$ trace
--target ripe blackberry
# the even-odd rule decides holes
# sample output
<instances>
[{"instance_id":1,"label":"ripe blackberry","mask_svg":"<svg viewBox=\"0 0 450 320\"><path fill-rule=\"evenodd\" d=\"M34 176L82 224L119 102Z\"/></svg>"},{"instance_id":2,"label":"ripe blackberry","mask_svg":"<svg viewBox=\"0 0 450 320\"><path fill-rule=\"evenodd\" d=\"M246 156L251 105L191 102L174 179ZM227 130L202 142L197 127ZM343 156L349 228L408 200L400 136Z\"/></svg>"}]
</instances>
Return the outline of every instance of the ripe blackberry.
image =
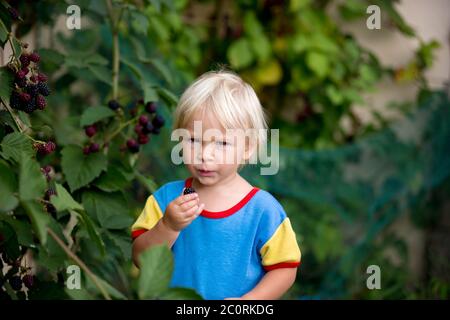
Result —
<instances>
[{"instance_id":1,"label":"ripe blackberry","mask_svg":"<svg viewBox=\"0 0 450 320\"><path fill-rule=\"evenodd\" d=\"M36 86L37 86L37 92L44 96L48 96L50 94L50 90L47 84L43 82L39 82Z\"/></svg>"},{"instance_id":2,"label":"ripe blackberry","mask_svg":"<svg viewBox=\"0 0 450 320\"><path fill-rule=\"evenodd\" d=\"M95 153L99 151L100 149L100 147L98 143L94 143L90 145L89 149L90 153Z\"/></svg>"},{"instance_id":3,"label":"ripe blackberry","mask_svg":"<svg viewBox=\"0 0 450 320\"><path fill-rule=\"evenodd\" d=\"M35 83L39 81L38 80L37 76L33 75L31 76L30 77L30 81Z\"/></svg>"},{"instance_id":4,"label":"ripe blackberry","mask_svg":"<svg viewBox=\"0 0 450 320\"><path fill-rule=\"evenodd\" d=\"M28 84L25 88L26 92L33 96L35 96L39 93L40 89L39 89L38 85L32 84ZM41 94L45 95L42 93L41 93Z\"/></svg>"},{"instance_id":5,"label":"ripe blackberry","mask_svg":"<svg viewBox=\"0 0 450 320\"><path fill-rule=\"evenodd\" d=\"M51 204L46 204L45 207L46 212L47 212L53 215L56 214L57 211L55 207Z\"/></svg>"},{"instance_id":6,"label":"ripe blackberry","mask_svg":"<svg viewBox=\"0 0 450 320\"><path fill-rule=\"evenodd\" d=\"M150 132L153 134L158 135L160 132L160 128L152 128L154 129Z\"/></svg>"},{"instance_id":7,"label":"ripe blackberry","mask_svg":"<svg viewBox=\"0 0 450 320\"><path fill-rule=\"evenodd\" d=\"M141 115L139 118L139 124L142 124L140 125L145 126L148 122L148 117L145 115Z\"/></svg>"},{"instance_id":8,"label":"ripe blackberry","mask_svg":"<svg viewBox=\"0 0 450 320\"><path fill-rule=\"evenodd\" d=\"M91 137L95 135L97 131L95 126L94 125L90 125L85 128L85 134L89 137Z\"/></svg>"},{"instance_id":9,"label":"ripe blackberry","mask_svg":"<svg viewBox=\"0 0 450 320\"><path fill-rule=\"evenodd\" d=\"M22 286L22 281L20 277L18 276L14 276L10 278L9 281L10 284L13 289L13 290L17 291L21 290Z\"/></svg>"},{"instance_id":10,"label":"ripe blackberry","mask_svg":"<svg viewBox=\"0 0 450 320\"><path fill-rule=\"evenodd\" d=\"M26 87L27 83L27 82L26 78L18 79L16 77L15 82L19 88L23 88Z\"/></svg>"},{"instance_id":11,"label":"ripe blackberry","mask_svg":"<svg viewBox=\"0 0 450 320\"><path fill-rule=\"evenodd\" d=\"M34 276L30 274L25 275L22 279L22 280L25 286L29 289L31 289L33 287L34 283Z\"/></svg>"},{"instance_id":12,"label":"ripe blackberry","mask_svg":"<svg viewBox=\"0 0 450 320\"><path fill-rule=\"evenodd\" d=\"M148 122L150 123L147 123L147 125L143 127L142 132L142 133L147 134L148 134L152 132L154 128L152 123Z\"/></svg>"},{"instance_id":13,"label":"ripe blackberry","mask_svg":"<svg viewBox=\"0 0 450 320\"><path fill-rule=\"evenodd\" d=\"M32 98L27 102L25 102L21 104L21 110L29 114L36 110L36 100Z\"/></svg>"},{"instance_id":14,"label":"ripe blackberry","mask_svg":"<svg viewBox=\"0 0 450 320\"><path fill-rule=\"evenodd\" d=\"M35 63L39 62L40 58L39 54L35 52L31 53L29 56L29 60Z\"/></svg>"},{"instance_id":15,"label":"ripe blackberry","mask_svg":"<svg viewBox=\"0 0 450 320\"><path fill-rule=\"evenodd\" d=\"M183 193L184 195L189 194L191 194L196 192L194 188L192 187L188 187L187 189L186 187Z\"/></svg>"},{"instance_id":16,"label":"ripe blackberry","mask_svg":"<svg viewBox=\"0 0 450 320\"><path fill-rule=\"evenodd\" d=\"M142 145L144 145L148 143L149 141L149 137L147 135L143 134L142 134L140 135L139 135L138 139L138 143Z\"/></svg>"},{"instance_id":17,"label":"ripe blackberry","mask_svg":"<svg viewBox=\"0 0 450 320\"><path fill-rule=\"evenodd\" d=\"M155 102L148 102L145 107L146 111L152 114L156 112L157 106Z\"/></svg>"},{"instance_id":18,"label":"ripe blackberry","mask_svg":"<svg viewBox=\"0 0 450 320\"><path fill-rule=\"evenodd\" d=\"M116 110L120 108L121 107L120 103L115 100L110 100L108 103L108 107L113 110Z\"/></svg>"},{"instance_id":19,"label":"ripe blackberry","mask_svg":"<svg viewBox=\"0 0 450 320\"><path fill-rule=\"evenodd\" d=\"M13 91L10 98L10 106L14 109L20 109L21 105L21 100L18 92L17 91Z\"/></svg>"},{"instance_id":20,"label":"ripe blackberry","mask_svg":"<svg viewBox=\"0 0 450 320\"><path fill-rule=\"evenodd\" d=\"M36 98L36 107L40 109L41 110L43 110L44 109L46 105L46 101L44 97L41 95L37 95Z\"/></svg>"},{"instance_id":21,"label":"ripe blackberry","mask_svg":"<svg viewBox=\"0 0 450 320\"><path fill-rule=\"evenodd\" d=\"M127 146L129 151L133 153L135 153L139 152L139 146L138 142L134 139L131 139L127 140Z\"/></svg>"},{"instance_id":22,"label":"ripe blackberry","mask_svg":"<svg viewBox=\"0 0 450 320\"><path fill-rule=\"evenodd\" d=\"M152 123L155 128L160 128L164 126L165 122L165 119L160 115L158 114L153 118Z\"/></svg>"}]
</instances>

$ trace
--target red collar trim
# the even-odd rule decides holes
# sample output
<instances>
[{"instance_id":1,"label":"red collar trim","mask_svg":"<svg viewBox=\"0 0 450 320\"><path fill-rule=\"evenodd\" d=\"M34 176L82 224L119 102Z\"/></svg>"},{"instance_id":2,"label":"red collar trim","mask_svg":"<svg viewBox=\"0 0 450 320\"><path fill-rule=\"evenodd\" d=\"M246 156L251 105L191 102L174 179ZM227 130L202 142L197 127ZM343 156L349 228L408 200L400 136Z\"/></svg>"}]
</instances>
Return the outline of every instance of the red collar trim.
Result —
<instances>
[{"instance_id":1,"label":"red collar trim","mask_svg":"<svg viewBox=\"0 0 450 320\"><path fill-rule=\"evenodd\" d=\"M229 216L233 214L242 208L260 189L256 187L252 187L254 188L242 199L235 205L232 207L226 210L222 211L213 211L203 210L200 215L209 218L223 218ZM193 177L190 177L185 180L185 187L191 187L192 183Z\"/></svg>"}]
</instances>

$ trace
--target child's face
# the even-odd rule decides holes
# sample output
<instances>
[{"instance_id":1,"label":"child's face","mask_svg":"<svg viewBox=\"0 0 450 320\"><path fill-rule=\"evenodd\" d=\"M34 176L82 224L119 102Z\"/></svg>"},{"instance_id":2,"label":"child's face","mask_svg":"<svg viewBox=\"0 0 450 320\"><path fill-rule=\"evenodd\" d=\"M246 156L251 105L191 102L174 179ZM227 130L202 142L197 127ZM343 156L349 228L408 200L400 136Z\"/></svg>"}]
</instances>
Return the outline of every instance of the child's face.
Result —
<instances>
[{"instance_id":1,"label":"child's face","mask_svg":"<svg viewBox=\"0 0 450 320\"><path fill-rule=\"evenodd\" d=\"M246 139L244 134L234 132L226 131L219 122L213 115L206 112L203 116L199 113L194 115L192 119L185 128L190 132L190 139L183 139L183 158L186 166L192 175L203 185L214 185L237 173L240 164L248 157L248 147L246 147ZM193 130L195 124L197 131Z\"/></svg>"}]
</instances>

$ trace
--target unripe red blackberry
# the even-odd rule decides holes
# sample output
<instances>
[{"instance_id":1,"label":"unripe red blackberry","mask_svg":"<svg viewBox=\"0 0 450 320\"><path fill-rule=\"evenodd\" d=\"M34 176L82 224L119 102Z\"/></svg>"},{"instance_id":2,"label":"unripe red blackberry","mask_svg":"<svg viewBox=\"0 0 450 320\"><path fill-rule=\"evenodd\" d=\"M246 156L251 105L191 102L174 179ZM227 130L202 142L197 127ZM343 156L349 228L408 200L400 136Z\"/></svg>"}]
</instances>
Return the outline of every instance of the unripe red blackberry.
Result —
<instances>
[{"instance_id":1,"label":"unripe red blackberry","mask_svg":"<svg viewBox=\"0 0 450 320\"><path fill-rule=\"evenodd\" d=\"M55 189L51 188L47 190L44 197L45 200L50 200L51 196L57 195L56 194L56 193Z\"/></svg>"},{"instance_id":2,"label":"unripe red blackberry","mask_svg":"<svg viewBox=\"0 0 450 320\"><path fill-rule=\"evenodd\" d=\"M26 70L20 70L16 73L16 77L17 79L21 79L25 78L25 77L27 73L27 72L24 71Z\"/></svg>"},{"instance_id":3,"label":"unripe red blackberry","mask_svg":"<svg viewBox=\"0 0 450 320\"><path fill-rule=\"evenodd\" d=\"M145 126L148 122L149 121L147 116L145 115L141 115L139 118L139 124L142 124L140 125Z\"/></svg>"},{"instance_id":4,"label":"unripe red blackberry","mask_svg":"<svg viewBox=\"0 0 450 320\"><path fill-rule=\"evenodd\" d=\"M137 124L134 128L135 133L137 134L141 134L143 131L143 126L139 124Z\"/></svg>"},{"instance_id":5,"label":"unripe red blackberry","mask_svg":"<svg viewBox=\"0 0 450 320\"><path fill-rule=\"evenodd\" d=\"M95 126L94 125L90 125L85 128L85 134L89 137L91 137L95 135L97 131Z\"/></svg>"},{"instance_id":6,"label":"unripe red blackberry","mask_svg":"<svg viewBox=\"0 0 450 320\"><path fill-rule=\"evenodd\" d=\"M89 148L90 152L91 153L95 153L99 151L100 149L100 147L98 143L92 143Z\"/></svg>"},{"instance_id":7,"label":"unripe red blackberry","mask_svg":"<svg viewBox=\"0 0 450 320\"><path fill-rule=\"evenodd\" d=\"M138 142L134 139L131 139L127 140L127 146L129 151L133 153L137 153L139 150L139 146Z\"/></svg>"},{"instance_id":8,"label":"unripe red blackberry","mask_svg":"<svg viewBox=\"0 0 450 320\"><path fill-rule=\"evenodd\" d=\"M145 107L145 110L150 113L152 114L156 112L157 106L155 102L148 102Z\"/></svg>"},{"instance_id":9,"label":"unripe red blackberry","mask_svg":"<svg viewBox=\"0 0 450 320\"><path fill-rule=\"evenodd\" d=\"M83 148L83 154L86 155L90 154L90 147L89 145L84 147Z\"/></svg>"},{"instance_id":10,"label":"unripe red blackberry","mask_svg":"<svg viewBox=\"0 0 450 320\"><path fill-rule=\"evenodd\" d=\"M31 76L30 77L30 81L36 83L38 81L37 76L33 75Z\"/></svg>"},{"instance_id":11,"label":"unripe red blackberry","mask_svg":"<svg viewBox=\"0 0 450 320\"><path fill-rule=\"evenodd\" d=\"M38 81L41 82L45 82L49 79L48 78L45 74L41 73L39 73L37 77Z\"/></svg>"},{"instance_id":12,"label":"unripe red blackberry","mask_svg":"<svg viewBox=\"0 0 450 320\"><path fill-rule=\"evenodd\" d=\"M143 134L142 134L138 136L138 143L142 145L144 145L148 143L149 141L149 137L147 135Z\"/></svg>"},{"instance_id":13,"label":"unripe red blackberry","mask_svg":"<svg viewBox=\"0 0 450 320\"><path fill-rule=\"evenodd\" d=\"M31 53L29 56L29 60L35 63L39 62L40 58L39 54L35 52Z\"/></svg>"},{"instance_id":14,"label":"unripe red blackberry","mask_svg":"<svg viewBox=\"0 0 450 320\"><path fill-rule=\"evenodd\" d=\"M21 63L22 67L28 67L30 63L29 56L26 54L22 54L19 59Z\"/></svg>"},{"instance_id":15,"label":"unripe red blackberry","mask_svg":"<svg viewBox=\"0 0 450 320\"><path fill-rule=\"evenodd\" d=\"M28 67L24 67L21 69L25 74L26 76L29 72L29 68Z\"/></svg>"},{"instance_id":16,"label":"unripe red blackberry","mask_svg":"<svg viewBox=\"0 0 450 320\"><path fill-rule=\"evenodd\" d=\"M31 97L31 95L27 93L23 92L21 92L20 94L19 92L19 97L21 101L26 102L30 101Z\"/></svg>"},{"instance_id":17,"label":"unripe red blackberry","mask_svg":"<svg viewBox=\"0 0 450 320\"><path fill-rule=\"evenodd\" d=\"M41 110L43 110L44 109L46 105L46 101L44 97L40 95L37 95L36 98L36 107L40 109Z\"/></svg>"}]
</instances>

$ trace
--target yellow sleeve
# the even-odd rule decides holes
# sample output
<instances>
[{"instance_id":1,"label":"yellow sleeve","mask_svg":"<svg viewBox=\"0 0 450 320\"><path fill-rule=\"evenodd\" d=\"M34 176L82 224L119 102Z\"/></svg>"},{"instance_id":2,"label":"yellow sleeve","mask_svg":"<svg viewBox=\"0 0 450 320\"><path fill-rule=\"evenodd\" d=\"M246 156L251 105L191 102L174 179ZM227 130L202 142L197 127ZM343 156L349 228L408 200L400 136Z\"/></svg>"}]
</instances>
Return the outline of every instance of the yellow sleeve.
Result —
<instances>
[{"instance_id":1,"label":"yellow sleeve","mask_svg":"<svg viewBox=\"0 0 450 320\"><path fill-rule=\"evenodd\" d=\"M131 232L133 240L143 233L152 228L156 225L160 218L162 218L163 214L158 203L154 195L150 195L147 200L145 206L143 210L131 228Z\"/></svg>"},{"instance_id":2,"label":"yellow sleeve","mask_svg":"<svg viewBox=\"0 0 450 320\"><path fill-rule=\"evenodd\" d=\"M278 227L268 241L261 247L260 252L263 267L267 271L273 270L279 268L294 268L299 266L301 258L301 252L296 240L296 235L292 228L289 218L286 216L282 223Z\"/></svg>"}]
</instances>

